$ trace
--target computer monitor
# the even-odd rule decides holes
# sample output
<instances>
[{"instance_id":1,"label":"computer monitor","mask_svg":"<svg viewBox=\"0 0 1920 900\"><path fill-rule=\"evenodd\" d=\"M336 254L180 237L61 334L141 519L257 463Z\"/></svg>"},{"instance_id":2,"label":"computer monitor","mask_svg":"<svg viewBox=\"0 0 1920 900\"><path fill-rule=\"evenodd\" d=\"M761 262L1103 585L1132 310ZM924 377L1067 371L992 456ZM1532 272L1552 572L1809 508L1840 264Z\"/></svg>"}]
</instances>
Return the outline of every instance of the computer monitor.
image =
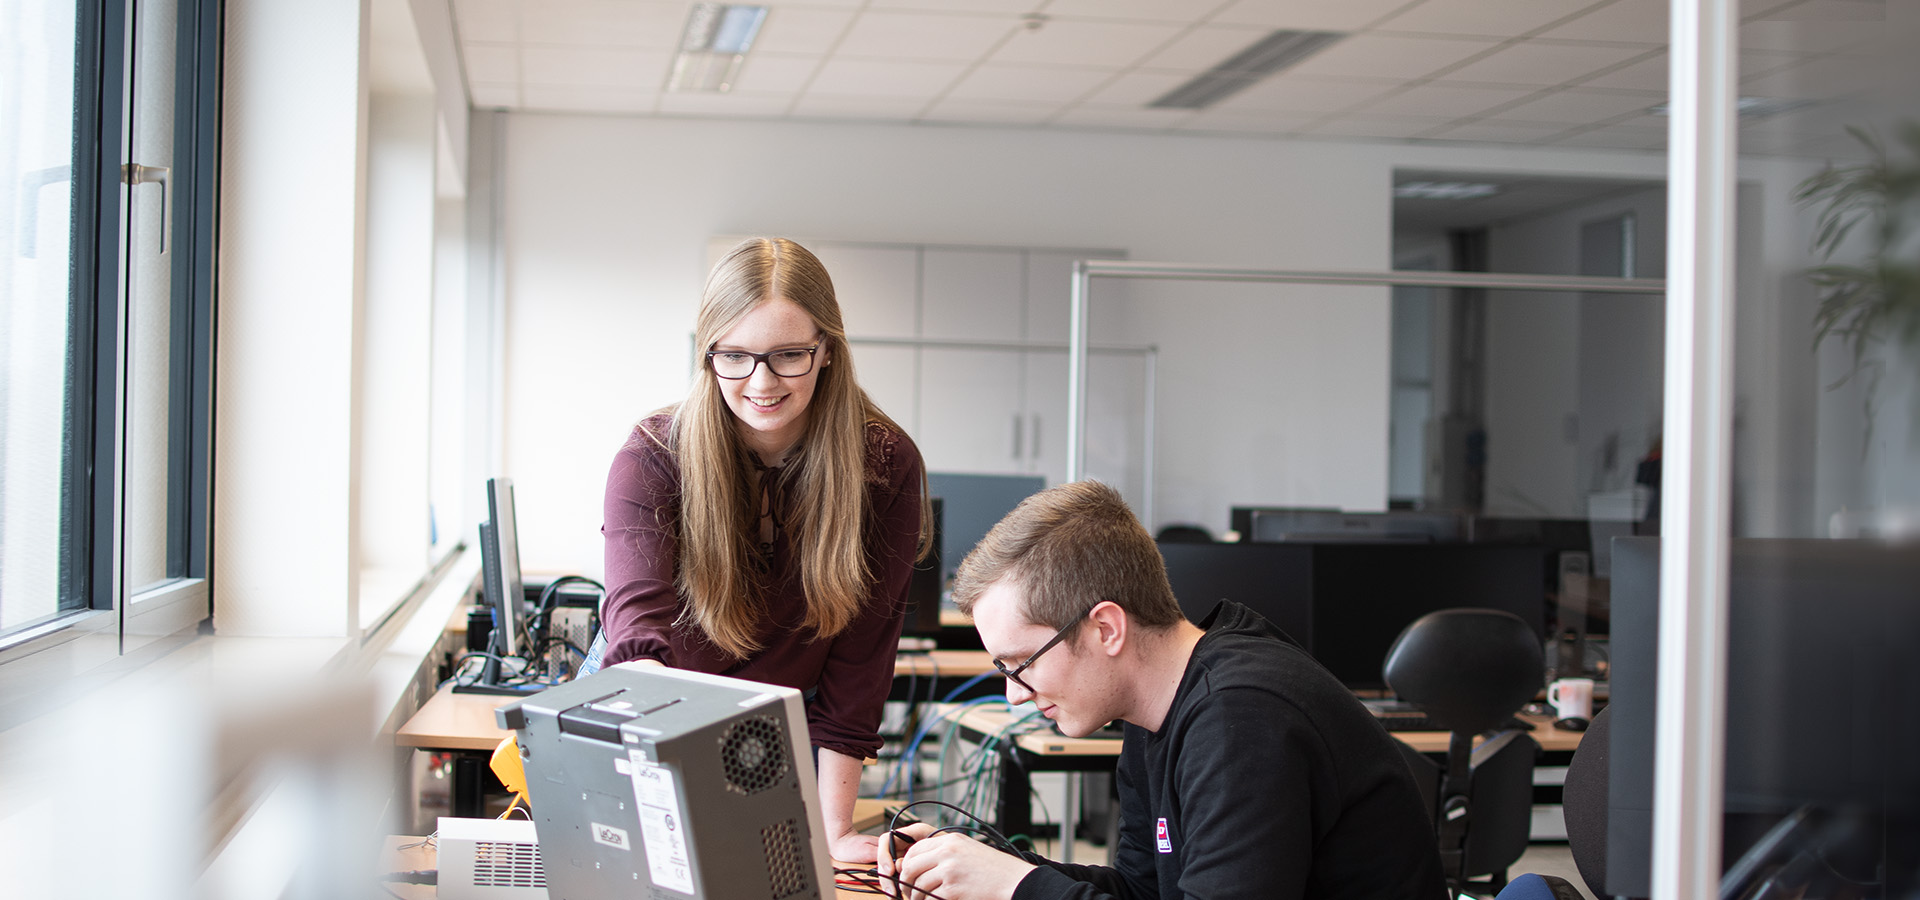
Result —
<instances>
[{"instance_id":1,"label":"computer monitor","mask_svg":"<svg viewBox=\"0 0 1920 900\"><path fill-rule=\"evenodd\" d=\"M940 634L942 628L940 616L943 589L941 541L944 500L934 496L930 501L932 516L932 539L928 557L914 566L908 581L903 635L930 637Z\"/></svg>"},{"instance_id":2,"label":"computer monitor","mask_svg":"<svg viewBox=\"0 0 1920 900\"><path fill-rule=\"evenodd\" d=\"M1313 655L1347 686L1372 691L1386 687L1381 670L1387 651L1405 627L1426 613L1452 608L1493 608L1516 614L1544 639L1547 585L1553 573L1549 552L1542 547L1456 544L1306 544L1313 548Z\"/></svg>"},{"instance_id":3,"label":"computer monitor","mask_svg":"<svg viewBox=\"0 0 1920 900\"><path fill-rule=\"evenodd\" d=\"M455 684L454 691L468 693L524 693L544 686L509 683L503 659L530 660L538 655L535 648L523 647L522 637L526 634L524 589L517 548L517 533L512 480L500 477L489 479L486 484L488 519L479 525L479 538L482 561L481 595L484 605L492 611L493 624L487 646L490 657L485 660L477 681Z\"/></svg>"},{"instance_id":4,"label":"computer monitor","mask_svg":"<svg viewBox=\"0 0 1920 900\"><path fill-rule=\"evenodd\" d=\"M549 895L555 898L672 897L713 898L828 898L835 890L801 694L794 689L695 672L624 663L500 708L497 723L516 732Z\"/></svg>"},{"instance_id":5,"label":"computer monitor","mask_svg":"<svg viewBox=\"0 0 1920 900\"><path fill-rule=\"evenodd\" d=\"M1466 533L1464 517L1458 513L1426 511L1349 512L1312 509L1250 509L1249 514L1250 532L1242 533L1250 540L1266 542L1284 541L1326 543L1341 542L1364 543L1400 542L1454 542L1464 540Z\"/></svg>"},{"instance_id":6,"label":"computer monitor","mask_svg":"<svg viewBox=\"0 0 1920 900\"><path fill-rule=\"evenodd\" d=\"M1169 583L1187 618L1198 624L1223 600L1234 600L1267 618L1310 653L1314 634L1311 548L1286 544L1212 543L1204 544L1165 540L1157 543L1165 562Z\"/></svg>"},{"instance_id":7,"label":"computer monitor","mask_svg":"<svg viewBox=\"0 0 1920 900\"><path fill-rule=\"evenodd\" d=\"M943 508L940 550L942 584L949 583L962 560L994 526L1023 499L1047 487L1045 477L1036 475L993 475L929 472L927 477L930 494L942 500Z\"/></svg>"},{"instance_id":8,"label":"computer monitor","mask_svg":"<svg viewBox=\"0 0 1920 900\"><path fill-rule=\"evenodd\" d=\"M1905 859L1906 890L1889 887L1880 896L1909 896L1920 851L1912 831L1893 831L1892 822L1912 824L1920 813L1920 768L1911 763L1920 741L1920 718L1911 713L1920 690L1920 670L1912 662L1913 646L1920 633L1920 551L1860 540L1735 539L1729 550L1726 664L1723 870L1750 852L1767 853L1766 832L1799 810L1863 811L1890 824L1867 840L1869 854L1888 864ZM1655 724L1658 698L1659 537L1628 537L1613 541L1612 625L1610 670L1606 886L1610 895L1647 896L1650 887Z\"/></svg>"}]
</instances>

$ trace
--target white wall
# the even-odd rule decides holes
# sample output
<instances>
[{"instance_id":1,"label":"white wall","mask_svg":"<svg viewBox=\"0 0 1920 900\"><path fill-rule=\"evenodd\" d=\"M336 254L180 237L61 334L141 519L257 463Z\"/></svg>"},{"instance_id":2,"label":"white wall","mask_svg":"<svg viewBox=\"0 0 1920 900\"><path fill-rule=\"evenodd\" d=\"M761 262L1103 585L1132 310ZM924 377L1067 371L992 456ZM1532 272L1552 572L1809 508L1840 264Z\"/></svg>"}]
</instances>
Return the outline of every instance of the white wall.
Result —
<instances>
[{"instance_id":1,"label":"white wall","mask_svg":"<svg viewBox=\"0 0 1920 900\"><path fill-rule=\"evenodd\" d=\"M600 572L599 509L607 464L634 420L684 393L690 329L711 234L803 234L842 239L1015 246L1102 246L1126 249L1133 259L1303 269L1385 269L1390 263L1390 181L1394 166L1497 167L1526 171L1651 176L1664 171L1660 157L1649 154L1436 147L991 129L734 122L511 114L505 122L503 267L507 308L503 471L517 482L524 559L529 570ZM1096 284L1095 316L1118 315L1134 338L1161 346L1157 519L1197 521L1222 530L1232 503L1309 503L1380 509L1386 499L1388 307L1385 290L1133 283L1117 309L1103 309Z\"/></svg>"}]
</instances>

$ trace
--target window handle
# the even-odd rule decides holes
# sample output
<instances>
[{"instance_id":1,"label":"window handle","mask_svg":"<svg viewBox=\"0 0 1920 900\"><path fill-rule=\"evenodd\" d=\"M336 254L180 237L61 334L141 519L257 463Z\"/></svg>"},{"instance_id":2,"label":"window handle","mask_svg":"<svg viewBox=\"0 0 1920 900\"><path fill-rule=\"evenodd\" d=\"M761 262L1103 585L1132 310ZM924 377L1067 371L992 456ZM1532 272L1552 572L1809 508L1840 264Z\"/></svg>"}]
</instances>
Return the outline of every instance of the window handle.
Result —
<instances>
[{"instance_id":1,"label":"window handle","mask_svg":"<svg viewBox=\"0 0 1920 900\"><path fill-rule=\"evenodd\" d=\"M130 186L153 183L160 183L162 194L160 208L161 230L158 253L163 254L167 253L167 238L170 227L167 211L171 189L170 168L127 163L122 166L122 182Z\"/></svg>"},{"instance_id":2,"label":"window handle","mask_svg":"<svg viewBox=\"0 0 1920 900\"><path fill-rule=\"evenodd\" d=\"M26 172L21 178L22 216L18 255L27 258L35 258L37 254L37 214L41 189L54 184L71 181L70 167L65 165Z\"/></svg>"}]
</instances>

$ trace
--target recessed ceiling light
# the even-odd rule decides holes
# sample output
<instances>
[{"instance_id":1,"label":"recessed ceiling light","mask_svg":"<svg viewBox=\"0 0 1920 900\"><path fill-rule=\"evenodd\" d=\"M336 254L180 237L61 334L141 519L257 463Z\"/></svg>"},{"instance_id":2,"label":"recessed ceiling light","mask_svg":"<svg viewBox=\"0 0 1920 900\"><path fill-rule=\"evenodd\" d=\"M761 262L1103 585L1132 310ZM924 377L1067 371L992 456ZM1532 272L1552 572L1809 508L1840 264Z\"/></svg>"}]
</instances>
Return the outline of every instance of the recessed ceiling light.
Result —
<instances>
[{"instance_id":1,"label":"recessed ceiling light","mask_svg":"<svg viewBox=\"0 0 1920 900\"><path fill-rule=\"evenodd\" d=\"M726 92L730 90L741 65L766 17L768 7L702 2L692 6L667 85L668 91L687 91Z\"/></svg>"},{"instance_id":2,"label":"recessed ceiling light","mask_svg":"<svg viewBox=\"0 0 1920 900\"><path fill-rule=\"evenodd\" d=\"M1149 108L1204 109L1268 76L1295 65L1344 37L1344 33L1317 31L1277 30L1226 60L1148 104Z\"/></svg>"},{"instance_id":3,"label":"recessed ceiling light","mask_svg":"<svg viewBox=\"0 0 1920 900\"><path fill-rule=\"evenodd\" d=\"M1449 200L1472 199L1490 196L1499 192L1497 185L1484 183L1412 181L1399 184L1394 187L1394 197L1401 198Z\"/></svg>"},{"instance_id":4,"label":"recessed ceiling light","mask_svg":"<svg viewBox=\"0 0 1920 900\"><path fill-rule=\"evenodd\" d=\"M1813 101L1801 99L1789 99L1746 96L1736 100L1736 108L1739 116L1751 119L1765 118L1785 112L1811 105ZM1670 116L1669 104L1661 104L1647 109L1649 114L1660 116Z\"/></svg>"}]
</instances>

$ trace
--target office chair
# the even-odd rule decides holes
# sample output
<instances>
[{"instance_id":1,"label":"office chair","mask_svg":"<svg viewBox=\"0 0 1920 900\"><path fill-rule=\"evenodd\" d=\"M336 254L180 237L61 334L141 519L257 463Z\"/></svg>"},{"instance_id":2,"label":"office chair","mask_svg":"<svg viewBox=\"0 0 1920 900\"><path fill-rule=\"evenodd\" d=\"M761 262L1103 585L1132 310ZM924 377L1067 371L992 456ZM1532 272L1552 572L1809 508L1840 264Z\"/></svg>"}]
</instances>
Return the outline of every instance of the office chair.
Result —
<instances>
[{"instance_id":1,"label":"office chair","mask_svg":"<svg viewBox=\"0 0 1920 900\"><path fill-rule=\"evenodd\" d=\"M1490 736L1476 749L1474 736L1497 730L1537 694L1544 679L1543 649L1538 634L1515 614L1491 609L1449 609L1426 614L1406 627L1389 650L1383 668L1384 681L1402 699L1421 709L1436 726L1451 733L1444 769L1400 742L1434 819L1443 869L1450 887L1457 892L1494 893L1507 886L1507 868L1525 852L1531 828L1533 763L1539 747L1524 731L1508 730Z\"/></svg>"}]
</instances>

